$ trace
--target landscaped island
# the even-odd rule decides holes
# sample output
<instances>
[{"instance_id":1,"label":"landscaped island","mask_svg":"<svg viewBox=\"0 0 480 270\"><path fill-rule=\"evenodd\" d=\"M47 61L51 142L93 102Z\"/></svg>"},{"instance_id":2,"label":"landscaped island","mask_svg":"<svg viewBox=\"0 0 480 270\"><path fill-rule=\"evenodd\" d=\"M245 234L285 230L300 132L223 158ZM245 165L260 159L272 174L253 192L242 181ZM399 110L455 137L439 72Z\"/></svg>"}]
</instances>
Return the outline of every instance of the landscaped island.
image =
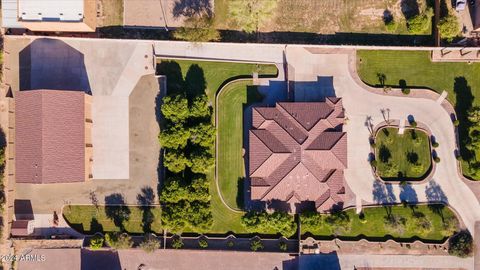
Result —
<instances>
[{"instance_id":1,"label":"landscaped island","mask_svg":"<svg viewBox=\"0 0 480 270\"><path fill-rule=\"evenodd\" d=\"M407 180L423 180L431 168L432 162L429 136L422 130L410 128L406 129L403 134L399 134L399 128L386 127L378 130L374 142L376 166L376 172L381 179L386 180L396 180L400 181Z\"/></svg>"},{"instance_id":2,"label":"landscaped island","mask_svg":"<svg viewBox=\"0 0 480 270\"><path fill-rule=\"evenodd\" d=\"M480 100L474 98L480 95L480 63L450 62L431 62L430 57L431 51L417 51L361 50L357 53L357 68L360 78L367 84L378 87L390 86L408 89L420 87L431 89L441 94L443 90L448 92L447 99L454 105L458 120L453 123L458 126L462 170L464 175L476 180L480 180L480 140L478 140L480 132L480 118L475 116L480 114Z\"/></svg>"}]
</instances>

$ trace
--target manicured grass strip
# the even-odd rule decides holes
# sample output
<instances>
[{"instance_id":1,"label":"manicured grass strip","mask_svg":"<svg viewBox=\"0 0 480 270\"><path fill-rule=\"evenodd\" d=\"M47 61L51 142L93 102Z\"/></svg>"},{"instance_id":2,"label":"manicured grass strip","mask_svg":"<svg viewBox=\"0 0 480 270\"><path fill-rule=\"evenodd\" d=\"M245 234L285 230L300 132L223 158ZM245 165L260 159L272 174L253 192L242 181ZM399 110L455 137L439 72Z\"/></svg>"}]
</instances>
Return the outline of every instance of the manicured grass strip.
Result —
<instances>
[{"instance_id":1,"label":"manicured grass strip","mask_svg":"<svg viewBox=\"0 0 480 270\"><path fill-rule=\"evenodd\" d=\"M109 206L107 210L105 206L100 206L97 208L92 205L69 205L64 207L63 211L63 215L66 221L75 229L81 233L89 234L93 234L96 232L106 232L121 231L120 227L116 225L114 219L108 216L106 210L110 211L114 213L118 213L121 206ZM144 212L141 208L133 206L122 206L128 209L126 212L130 212L127 219L123 219L122 223L126 232L134 234L144 234ZM152 222L150 226L153 233L160 234L162 231L160 216L161 211L160 207L149 207L152 215ZM120 215L115 215L118 220L122 220Z\"/></svg>"},{"instance_id":2,"label":"manicured grass strip","mask_svg":"<svg viewBox=\"0 0 480 270\"><path fill-rule=\"evenodd\" d=\"M398 87L401 80L405 80L406 86L411 87L424 87L429 88L440 93L445 89L448 93L448 99L455 103L457 99L455 91L465 90L455 86L456 81L464 78L471 89L474 97L480 95L480 63L473 63L469 64L464 62L452 63L435 63L430 61L430 51L390 51L360 50L357 52L358 60L358 73L362 80L369 85L380 86L378 74L385 74L385 84ZM474 104L480 104L480 101L475 99Z\"/></svg>"},{"instance_id":3,"label":"manicured grass strip","mask_svg":"<svg viewBox=\"0 0 480 270\"><path fill-rule=\"evenodd\" d=\"M364 208L365 219L362 221L356 213L354 209L347 210L346 213L350 219L351 223L351 228L347 231L340 230L328 224L324 221L317 229L308 231L313 235L321 237L326 237L336 235L343 237L357 237L362 235L366 238L383 238L387 235L397 239L405 239L417 237L423 240L441 241L450 236L452 232L443 229L442 216L446 220L450 218L456 218L454 214L448 207L438 209L438 205L434 206L418 205L415 212L424 214L426 218L431 222L432 228L427 232L420 232L418 228L408 222L413 219L412 214L412 208L399 205L397 206L391 206L391 211L392 215L403 217L407 219L407 224L404 230L400 230L396 231L387 229L385 225L385 217L387 214L387 207L374 207ZM302 234L308 233L302 227Z\"/></svg>"},{"instance_id":4,"label":"manicured grass strip","mask_svg":"<svg viewBox=\"0 0 480 270\"><path fill-rule=\"evenodd\" d=\"M403 134L398 134L398 128L383 128L377 133L375 141L376 147L377 173L385 180L421 180L428 171L431 165L431 155L429 146L430 142L427 134L420 130L407 129Z\"/></svg>"},{"instance_id":5,"label":"manicured grass strip","mask_svg":"<svg viewBox=\"0 0 480 270\"><path fill-rule=\"evenodd\" d=\"M243 205L243 185L245 177L245 169L243 155L244 129L243 131L244 115L244 111L247 106L253 103L262 101L262 97L250 80L248 81L240 81L230 84L222 90L218 98L218 158L218 180L221 192L225 201L230 207L240 209Z\"/></svg>"}]
</instances>

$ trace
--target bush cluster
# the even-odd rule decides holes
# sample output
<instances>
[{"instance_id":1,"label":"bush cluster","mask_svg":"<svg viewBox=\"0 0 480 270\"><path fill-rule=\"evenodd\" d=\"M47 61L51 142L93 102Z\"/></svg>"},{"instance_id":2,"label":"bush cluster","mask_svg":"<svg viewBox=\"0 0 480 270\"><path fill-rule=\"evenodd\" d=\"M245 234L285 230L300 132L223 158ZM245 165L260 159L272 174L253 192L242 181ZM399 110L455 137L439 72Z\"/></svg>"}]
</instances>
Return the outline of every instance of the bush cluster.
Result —
<instances>
[{"instance_id":1,"label":"bush cluster","mask_svg":"<svg viewBox=\"0 0 480 270\"><path fill-rule=\"evenodd\" d=\"M248 231L256 233L266 233L274 231L279 233L286 237L290 237L295 233L297 229L297 225L294 220L294 216L284 212L275 212L271 214L264 211L259 212L255 211L248 211L242 218L242 224Z\"/></svg>"}]
</instances>

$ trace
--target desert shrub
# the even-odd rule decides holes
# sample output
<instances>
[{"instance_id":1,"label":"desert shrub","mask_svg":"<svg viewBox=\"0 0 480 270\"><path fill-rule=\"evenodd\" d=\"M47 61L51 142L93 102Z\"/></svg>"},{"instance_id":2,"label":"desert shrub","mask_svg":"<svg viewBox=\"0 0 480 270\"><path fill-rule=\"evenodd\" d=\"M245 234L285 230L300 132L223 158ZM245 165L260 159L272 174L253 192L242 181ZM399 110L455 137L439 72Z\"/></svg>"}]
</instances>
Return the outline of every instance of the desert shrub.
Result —
<instances>
[{"instance_id":1,"label":"desert shrub","mask_svg":"<svg viewBox=\"0 0 480 270\"><path fill-rule=\"evenodd\" d=\"M264 249L264 245L260 239L256 238L254 239L252 239L250 243L250 249L255 252L255 251L262 250Z\"/></svg>"},{"instance_id":2,"label":"desert shrub","mask_svg":"<svg viewBox=\"0 0 480 270\"><path fill-rule=\"evenodd\" d=\"M181 237L174 237L172 241L172 247L175 249L181 249L184 245L183 241Z\"/></svg>"},{"instance_id":3,"label":"desert shrub","mask_svg":"<svg viewBox=\"0 0 480 270\"><path fill-rule=\"evenodd\" d=\"M202 238L198 240L199 247L203 248L207 248L208 246L208 241L206 239Z\"/></svg>"},{"instance_id":4,"label":"desert shrub","mask_svg":"<svg viewBox=\"0 0 480 270\"><path fill-rule=\"evenodd\" d=\"M131 237L126 233L122 233L114 232L112 233L107 233L105 236L105 241L107 245L114 249L127 249L132 247L133 245L133 241Z\"/></svg>"},{"instance_id":5,"label":"desert shrub","mask_svg":"<svg viewBox=\"0 0 480 270\"><path fill-rule=\"evenodd\" d=\"M104 241L104 240L103 236L96 234L90 239L90 243L89 244L91 249L93 250L97 250L103 247Z\"/></svg>"},{"instance_id":6,"label":"desert shrub","mask_svg":"<svg viewBox=\"0 0 480 270\"><path fill-rule=\"evenodd\" d=\"M279 244L279 249L282 251L287 251L288 247L287 243L283 241L282 240Z\"/></svg>"},{"instance_id":7,"label":"desert shrub","mask_svg":"<svg viewBox=\"0 0 480 270\"><path fill-rule=\"evenodd\" d=\"M446 39L450 41L454 38L459 34L460 30L459 22L457 16L453 15L448 15L440 20L438 25L438 29L441 37Z\"/></svg>"},{"instance_id":8,"label":"desert shrub","mask_svg":"<svg viewBox=\"0 0 480 270\"><path fill-rule=\"evenodd\" d=\"M148 253L150 253L160 248L161 245L159 240L153 235L147 235L143 238L145 239L139 244L139 247L143 250Z\"/></svg>"},{"instance_id":9,"label":"desert shrub","mask_svg":"<svg viewBox=\"0 0 480 270\"><path fill-rule=\"evenodd\" d=\"M406 218L393 214L391 214L384 217L384 226L387 231L392 231L402 235L405 230L406 222Z\"/></svg>"},{"instance_id":10,"label":"desert shrub","mask_svg":"<svg viewBox=\"0 0 480 270\"><path fill-rule=\"evenodd\" d=\"M431 22L431 19L433 15L433 10L429 7L426 11L410 18L407 21L407 28L410 33L417 34L421 34L426 32L430 26Z\"/></svg>"},{"instance_id":11,"label":"desert shrub","mask_svg":"<svg viewBox=\"0 0 480 270\"><path fill-rule=\"evenodd\" d=\"M402 88L401 90L403 94L407 95L410 94L410 90L411 92L410 88Z\"/></svg>"},{"instance_id":12,"label":"desert shrub","mask_svg":"<svg viewBox=\"0 0 480 270\"><path fill-rule=\"evenodd\" d=\"M471 235L468 231L462 231L457 234L451 237L448 244L448 251L450 255L458 256L463 258L468 256L472 254L473 248L473 239Z\"/></svg>"}]
</instances>

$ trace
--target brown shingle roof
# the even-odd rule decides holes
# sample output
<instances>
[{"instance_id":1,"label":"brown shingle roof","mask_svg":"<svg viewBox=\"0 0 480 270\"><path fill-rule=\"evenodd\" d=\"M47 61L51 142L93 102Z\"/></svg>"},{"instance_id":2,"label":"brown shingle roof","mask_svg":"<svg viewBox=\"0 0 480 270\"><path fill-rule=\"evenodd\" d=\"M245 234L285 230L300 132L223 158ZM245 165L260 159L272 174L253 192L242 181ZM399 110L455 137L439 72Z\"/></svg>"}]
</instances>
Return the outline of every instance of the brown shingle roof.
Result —
<instances>
[{"instance_id":1,"label":"brown shingle roof","mask_svg":"<svg viewBox=\"0 0 480 270\"><path fill-rule=\"evenodd\" d=\"M278 200L285 201L292 204L292 200L307 201L314 202L319 212L329 211L332 206L343 202L345 194L343 169L347 167L347 137L345 133L340 131L343 120L343 109L341 99L337 98L332 98L320 103L277 103L276 107L265 108L257 107L252 115L254 124L250 134L250 147L249 156L250 174L252 178L251 193L252 199L265 201Z\"/></svg>"},{"instance_id":2,"label":"brown shingle roof","mask_svg":"<svg viewBox=\"0 0 480 270\"><path fill-rule=\"evenodd\" d=\"M78 182L85 181L85 93L80 91L37 90L15 92L15 159L16 183L57 183Z\"/></svg>"}]
</instances>

